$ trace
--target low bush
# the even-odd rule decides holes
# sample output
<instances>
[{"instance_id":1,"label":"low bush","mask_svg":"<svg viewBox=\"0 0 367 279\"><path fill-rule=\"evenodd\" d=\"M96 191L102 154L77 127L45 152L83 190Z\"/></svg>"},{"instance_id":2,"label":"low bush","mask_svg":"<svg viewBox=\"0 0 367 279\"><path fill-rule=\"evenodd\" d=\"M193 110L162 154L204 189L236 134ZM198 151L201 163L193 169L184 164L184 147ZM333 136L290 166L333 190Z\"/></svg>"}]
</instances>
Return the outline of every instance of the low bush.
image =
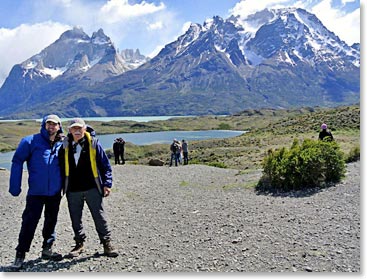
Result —
<instances>
[{"instance_id":1,"label":"low bush","mask_svg":"<svg viewBox=\"0 0 367 279\"><path fill-rule=\"evenodd\" d=\"M355 146L357 147L352 148L346 158L346 162L349 163L354 162L360 160L360 146Z\"/></svg>"},{"instance_id":2,"label":"low bush","mask_svg":"<svg viewBox=\"0 0 367 279\"><path fill-rule=\"evenodd\" d=\"M290 149L284 147L277 151L269 150L262 163L263 167L263 174L257 186L257 190L265 190L286 191L325 186L326 184L339 182L344 177L346 169L344 155L339 146L335 141L330 142L324 141L306 139L301 145L298 140L295 139Z\"/></svg>"},{"instance_id":3,"label":"low bush","mask_svg":"<svg viewBox=\"0 0 367 279\"><path fill-rule=\"evenodd\" d=\"M231 130L232 128L232 126L227 123L220 123L218 127L219 130Z\"/></svg>"},{"instance_id":4,"label":"low bush","mask_svg":"<svg viewBox=\"0 0 367 279\"><path fill-rule=\"evenodd\" d=\"M206 164L209 166L211 166L221 168L227 168L227 166L222 162L210 162Z\"/></svg>"}]
</instances>

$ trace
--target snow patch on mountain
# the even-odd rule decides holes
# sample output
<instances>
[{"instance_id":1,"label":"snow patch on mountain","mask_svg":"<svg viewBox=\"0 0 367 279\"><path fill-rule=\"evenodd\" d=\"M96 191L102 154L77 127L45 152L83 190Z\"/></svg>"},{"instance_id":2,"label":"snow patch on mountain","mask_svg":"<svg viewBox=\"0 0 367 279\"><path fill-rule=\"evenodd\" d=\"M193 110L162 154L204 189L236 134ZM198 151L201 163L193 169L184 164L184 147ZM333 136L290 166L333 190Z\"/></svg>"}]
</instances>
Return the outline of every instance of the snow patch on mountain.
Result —
<instances>
[{"instance_id":1,"label":"snow patch on mountain","mask_svg":"<svg viewBox=\"0 0 367 279\"><path fill-rule=\"evenodd\" d=\"M48 67L44 68L42 72L47 75L48 75L53 79L54 79L59 76L60 76L65 72L67 68L63 67L65 68L53 68L55 69L47 68Z\"/></svg>"}]
</instances>

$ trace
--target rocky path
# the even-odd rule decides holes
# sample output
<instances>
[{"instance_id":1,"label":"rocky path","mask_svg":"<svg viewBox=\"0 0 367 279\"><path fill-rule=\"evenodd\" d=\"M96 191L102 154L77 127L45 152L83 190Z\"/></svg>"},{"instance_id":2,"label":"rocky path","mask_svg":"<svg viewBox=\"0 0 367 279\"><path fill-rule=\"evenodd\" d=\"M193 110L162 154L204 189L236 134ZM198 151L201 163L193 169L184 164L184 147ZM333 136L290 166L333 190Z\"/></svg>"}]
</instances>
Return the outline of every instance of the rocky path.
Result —
<instances>
[{"instance_id":1,"label":"rocky path","mask_svg":"<svg viewBox=\"0 0 367 279\"><path fill-rule=\"evenodd\" d=\"M112 195L104 200L113 237L113 243L120 253L118 258L107 258L101 255L103 249L99 243L89 211L85 210L84 217L87 234L86 252L76 259L64 259L60 262L40 260L40 255L42 240L40 223L23 271L92 272L194 272L198 271L239 272L360 272L360 162L349 164L346 179L336 186L314 192L298 192L286 195L274 196L259 194L247 183L259 177L262 173L242 174L235 170L196 165L173 167L155 167L131 165L113 166L114 184ZM26 172L24 176L23 194L15 199L8 192L9 171L0 171L0 238L0 272L8 271L14 257L23 209L25 204ZM57 228L58 238L55 249L63 254L68 253L74 244L65 198L63 198Z\"/></svg>"}]
</instances>

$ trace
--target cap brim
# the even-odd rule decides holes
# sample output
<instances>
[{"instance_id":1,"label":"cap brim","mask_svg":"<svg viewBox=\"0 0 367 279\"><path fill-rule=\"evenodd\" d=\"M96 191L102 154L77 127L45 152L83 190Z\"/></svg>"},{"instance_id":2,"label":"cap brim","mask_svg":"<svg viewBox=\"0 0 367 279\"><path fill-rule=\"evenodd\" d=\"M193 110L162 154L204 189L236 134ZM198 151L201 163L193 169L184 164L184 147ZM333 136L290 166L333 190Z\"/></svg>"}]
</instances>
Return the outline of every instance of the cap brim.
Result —
<instances>
[{"instance_id":1,"label":"cap brim","mask_svg":"<svg viewBox=\"0 0 367 279\"><path fill-rule=\"evenodd\" d=\"M46 122L52 122L56 124L60 123L56 120L52 119L47 119Z\"/></svg>"},{"instance_id":2,"label":"cap brim","mask_svg":"<svg viewBox=\"0 0 367 279\"><path fill-rule=\"evenodd\" d=\"M83 124L75 123L71 125L70 124L69 128L76 127L80 127L81 128L85 126Z\"/></svg>"}]
</instances>

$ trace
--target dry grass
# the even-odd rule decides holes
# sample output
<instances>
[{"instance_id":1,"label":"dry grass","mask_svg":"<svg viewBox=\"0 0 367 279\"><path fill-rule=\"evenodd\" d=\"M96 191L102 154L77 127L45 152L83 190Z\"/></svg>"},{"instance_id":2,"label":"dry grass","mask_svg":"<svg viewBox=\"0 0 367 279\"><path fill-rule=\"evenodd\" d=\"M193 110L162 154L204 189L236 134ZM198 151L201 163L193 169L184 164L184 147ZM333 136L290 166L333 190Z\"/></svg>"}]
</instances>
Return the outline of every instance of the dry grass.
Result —
<instances>
[{"instance_id":1,"label":"dry grass","mask_svg":"<svg viewBox=\"0 0 367 279\"><path fill-rule=\"evenodd\" d=\"M242 170L254 171L260 169L262 160L269 149L277 149L281 147L290 147L294 139L302 140L306 138L317 139L320 125L323 121L328 124L335 138L340 145L342 150L346 153L360 144L360 106L348 106L336 108L308 108L293 110L248 110L238 115L222 117L218 116L210 116L175 118L163 121L153 121L145 123L130 121L94 122L87 123L94 127L98 134L109 134L116 133L179 130L207 130L224 128L235 130L244 130L248 132L238 137L218 140L193 141L189 143L191 163L213 164L218 163L227 167ZM0 122L0 152L15 149L21 137L39 131L39 124L32 121L24 122ZM152 158L158 158L169 162L169 144L156 144L145 146L136 146L127 142L126 149L126 157L130 162L145 164ZM63 123L65 128L67 123Z\"/></svg>"}]
</instances>

